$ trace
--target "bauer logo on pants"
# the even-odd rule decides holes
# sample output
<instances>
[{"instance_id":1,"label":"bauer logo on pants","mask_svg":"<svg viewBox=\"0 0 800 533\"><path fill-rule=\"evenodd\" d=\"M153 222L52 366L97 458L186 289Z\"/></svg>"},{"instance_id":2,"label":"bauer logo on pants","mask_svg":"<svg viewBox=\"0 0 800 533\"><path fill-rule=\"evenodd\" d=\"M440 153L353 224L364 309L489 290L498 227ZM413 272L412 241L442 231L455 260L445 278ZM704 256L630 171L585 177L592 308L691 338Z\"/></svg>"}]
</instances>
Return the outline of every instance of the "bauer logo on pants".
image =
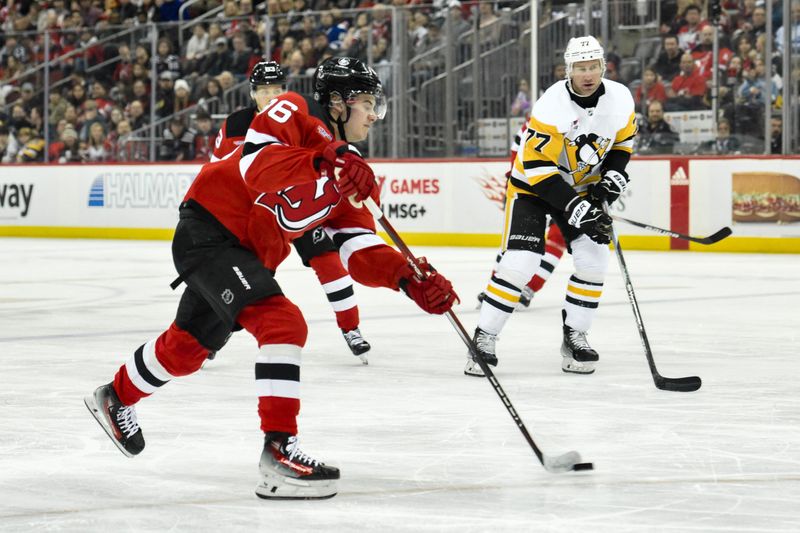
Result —
<instances>
[{"instance_id":1,"label":"bauer logo on pants","mask_svg":"<svg viewBox=\"0 0 800 533\"><path fill-rule=\"evenodd\" d=\"M233 302L234 298L234 296L233 292L229 289L226 289L222 292L221 297L222 299L225 304L229 305Z\"/></svg>"}]
</instances>

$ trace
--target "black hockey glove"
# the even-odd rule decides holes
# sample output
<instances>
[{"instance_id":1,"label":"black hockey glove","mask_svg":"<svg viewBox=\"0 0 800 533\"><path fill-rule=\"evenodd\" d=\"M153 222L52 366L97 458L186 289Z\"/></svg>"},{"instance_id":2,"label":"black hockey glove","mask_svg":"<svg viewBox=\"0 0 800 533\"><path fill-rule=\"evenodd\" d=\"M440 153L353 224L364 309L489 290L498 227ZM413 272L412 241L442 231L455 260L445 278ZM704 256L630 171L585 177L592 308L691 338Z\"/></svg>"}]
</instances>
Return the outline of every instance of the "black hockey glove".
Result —
<instances>
[{"instance_id":1,"label":"black hockey glove","mask_svg":"<svg viewBox=\"0 0 800 533\"><path fill-rule=\"evenodd\" d=\"M601 206L604 201L611 205L627 188L629 178L625 175L615 170L606 170L603 174L602 180L588 188L588 195L591 201Z\"/></svg>"},{"instance_id":2,"label":"black hockey glove","mask_svg":"<svg viewBox=\"0 0 800 533\"><path fill-rule=\"evenodd\" d=\"M566 216L569 224L577 228L598 244L608 244L610 241L610 237L612 226L612 220L610 216L603 211L602 207L580 197L576 197L567 205Z\"/></svg>"}]
</instances>

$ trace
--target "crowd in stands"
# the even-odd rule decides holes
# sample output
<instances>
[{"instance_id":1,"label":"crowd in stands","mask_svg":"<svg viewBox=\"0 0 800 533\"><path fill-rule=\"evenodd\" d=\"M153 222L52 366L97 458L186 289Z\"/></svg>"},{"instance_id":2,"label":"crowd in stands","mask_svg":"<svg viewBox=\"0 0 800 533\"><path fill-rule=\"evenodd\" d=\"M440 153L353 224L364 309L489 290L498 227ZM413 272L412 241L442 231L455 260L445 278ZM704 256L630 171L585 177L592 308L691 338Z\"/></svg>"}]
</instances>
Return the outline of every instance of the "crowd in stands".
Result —
<instances>
[{"instance_id":1,"label":"crowd in stands","mask_svg":"<svg viewBox=\"0 0 800 533\"><path fill-rule=\"evenodd\" d=\"M781 108L783 27L779 0L774 1L772 55L766 58L766 30L767 14L763 0L722 0L718 26L718 74L719 84L718 101L717 140L704 143L697 147L698 153L731 154L740 153L743 138L756 138L759 142L750 148L763 149L763 136L767 102L775 115ZM672 153L679 136L663 119L665 111L708 110L712 108L713 47L714 31L701 6L690 2L673 2L674 11L667 10L661 29L661 50L651 63L645 67L635 92L635 101L643 117L637 144L640 153ZM792 0L792 52L800 52L800 2ZM780 153L780 119L774 119L772 131L772 153ZM771 94L766 94L765 66L769 61L772 66ZM612 67L610 71L612 79L619 71ZM635 80L619 80L630 84Z\"/></svg>"},{"instance_id":2,"label":"crowd in stands","mask_svg":"<svg viewBox=\"0 0 800 533\"><path fill-rule=\"evenodd\" d=\"M481 39L502 40L496 22L498 8L520 6L523 2L384 0L386 4L371 0L203 0L188 5L182 15L186 29L179 35L182 0L50 0L6 2L0 12L0 162L44 161L62 162L149 161L153 149L158 160L207 160L221 118L248 103L246 86L238 95L233 89L245 81L252 66L264 57L279 61L289 74L291 89L305 89L315 66L329 55L352 55L366 60L368 42L372 42L371 58L385 82L392 75L388 60L392 29L389 6L413 5L407 29L414 56L436 48L442 41L441 24L449 13L457 36L470 29L475 13L480 12ZM700 6L680 0L661 2L665 14L660 50L637 79L622 79L621 58L609 49L607 77L629 84L643 117L639 147L645 153L670 153L678 138L663 119L665 111L710 109L713 31ZM764 66L769 60L776 69L770 97L776 109L780 109L782 24L779 16L774 22L773 57L764 57L766 12L759 0L724 0L720 28L720 107L732 135L764 127ZM443 56L434 55L413 65L412 77L428 76L443 64ZM50 91L43 95L41 66L45 58L44 32L50 32L49 58L56 60L49 72ZM531 104L526 82L521 83L510 114L524 116ZM792 4L792 47L800 51L800 0ZM275 25L267 33L264 14L270 14ZM149 22L163 23L154 37ZM563 78L563 65L557 65L553 75ZM158 143L152 143L151 118ZM349 12L352 8L371 8L367 11ZM554 9L565 2L552 0ZM718 145L713 150L735 150ZM150 56L155 39L155 58ZM48 98L47 117L43 103ZM45 146L45 131L51 143ZM105 38L116 33L120 39Z\"/></svg>"}]
</instances>

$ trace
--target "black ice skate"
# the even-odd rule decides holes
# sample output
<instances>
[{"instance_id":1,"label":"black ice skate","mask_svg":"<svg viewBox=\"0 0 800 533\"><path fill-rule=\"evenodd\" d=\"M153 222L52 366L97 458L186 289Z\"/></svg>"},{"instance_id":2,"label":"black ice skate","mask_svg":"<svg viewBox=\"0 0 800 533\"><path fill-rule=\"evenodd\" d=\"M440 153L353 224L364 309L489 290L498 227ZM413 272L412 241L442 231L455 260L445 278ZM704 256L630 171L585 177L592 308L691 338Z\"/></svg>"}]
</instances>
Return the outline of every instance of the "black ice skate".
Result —
<instances>
[{"instance_id":1,"label":"black ice skate","mask_svg":"<svg viewBox=\"0 0 800 533\"><path fill-rule=\"evenodd\" d=\"M145 446L142 430L138 425L134 406L126 406L121 403L112 385L108 384L97 388L93 395L84 398L85 405L121 452L129 457L133 457L141 452Z\"/></svg>"},{"instance_id":2,"label":"black ice skate","mask_svg":"<svg viewBox=\"0 0 800 533\"><path fill-rule=\"evenodd\" d=\"M595 364L599 359L599 355L588 343L586 339L586 332L580 332L566 325L563 326L563 342L561 347L562 361L562 370L566 372L582 374L592 374L595 370Z\"/></svg>"},{"instance_id":3,"label":"black ice skate","mask_svg":"<svg viewBox=\"0 0 800 533\"><path fill-rule=\"evenodd\" d=\"M297 437L286 433L273 432L265 434L265 442L259 465L262 478L256 489L256 496L266 499L324 499L334 497L338 491L336 481L341 476L338 468L327 466L299 450Z\"/></svg>"},{"instance_id":4,"label":"black ice skate","mask_svg":"<svg viewBox=\"0 0 800 533\"><path fill-rule=\"evenodd\" d=\"M359 357L364 365L368 365L368 359L366 353L371 349L371 345L364 339L360 332L359 328L354 329L346 332L342 332L345 340L353 354Z\"/></svg>"},{"instance_id":5,"label":"black ice skate","mask_svg":"<svg viewBox=\"0 0 800 533\"><path fill-rule=\"evenodd\" d=\"M496 355L495 348L495 344L498 339L497 335L490 334L477 327L473 337L473 341L479 353L485 362L492 366L496 366L498 361ZM481 377L485 375L479 364L474 360L471 353L468 353L468 359L463 374L472 376Z\"/></svg>"}]
</instances>

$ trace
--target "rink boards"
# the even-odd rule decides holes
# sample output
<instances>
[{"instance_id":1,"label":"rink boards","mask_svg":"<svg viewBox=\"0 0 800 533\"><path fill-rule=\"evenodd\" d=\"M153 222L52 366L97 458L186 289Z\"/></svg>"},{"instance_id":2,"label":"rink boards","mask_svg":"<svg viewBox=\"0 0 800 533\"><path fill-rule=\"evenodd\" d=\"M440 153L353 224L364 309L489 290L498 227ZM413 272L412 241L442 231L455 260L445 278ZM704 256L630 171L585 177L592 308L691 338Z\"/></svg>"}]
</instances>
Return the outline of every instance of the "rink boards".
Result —
<instances>
[{"instance_id":1,"label":"rink boards","mask_svg":"<svg viewBox=\"0 0 800 533\"><path fill-rule=\"evenodd\" d=\"M734 235L711 247L691 244L624 224L617 224L624 245L636 249L666 250L694 249L753 252L800 252L800 158L739 157L731 158L636 158L628 165L632 186L612 208L619 215L677 232L704 236L731 225ZM199 170L200 164L144 164L136 165L4 165L0 174L0 236L147 239L170 239L177 219L177 206ZM502 229L506 160L458 160L372 161L381 189L381 201L388 218L412 245L498 246Z\"/></svg>"}]
</instances>

